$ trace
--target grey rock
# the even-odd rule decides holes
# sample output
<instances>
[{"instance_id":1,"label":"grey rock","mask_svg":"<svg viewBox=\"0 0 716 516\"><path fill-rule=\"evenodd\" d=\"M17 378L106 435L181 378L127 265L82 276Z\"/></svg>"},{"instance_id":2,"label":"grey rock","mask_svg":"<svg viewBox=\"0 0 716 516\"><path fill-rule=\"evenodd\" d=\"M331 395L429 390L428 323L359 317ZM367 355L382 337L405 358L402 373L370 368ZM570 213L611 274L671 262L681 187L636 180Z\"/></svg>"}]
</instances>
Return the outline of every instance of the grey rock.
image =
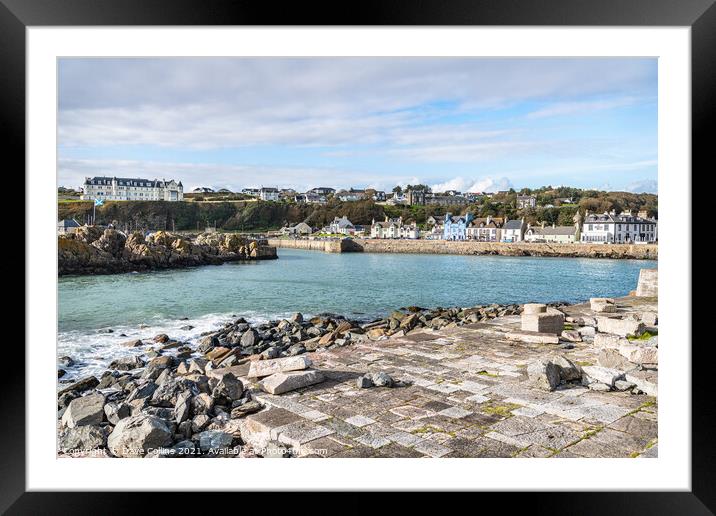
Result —
<instances>
[{"instance_id":1,"label":"grey rock","mask_svg":"<svg viewBox=\"0 0 716 516\"><path fill-rule=\"evenodd\" d=\"M233 436L226 432L215 430L209 430L199 433L199 446L203 453L220 453L222 449L225 449L230 447L233 441Z\"/></svg>"},{"instance_id":2,"label":"grey rock","mask_svg":"<svg viewBox=\"0 0 716 516\"><path fill-rule=\"evenodd\" d=\"M104 410L106 418L112 425L116 425L120 420L130 416L131 412L131 408L127 403L121 402L111 402L104 405Z\"/></svg>"},{"instance_id":3,"label":"grey rock","mask_svg":"<svg viewBox=\"0 0 716 516\"><path fill-rule=\"evenodd\" d=\"M551 391L555 389L560 384L560 371L557 365L548 360L538 360L528 364L527 372L529 379L541 388Z\"/></svg>"},{"instance_id":4,"label":"grey rock","mask_svg":"<svg viewBox=\"0 0 716 516\"><path fill-rule=\"evenodd\" d=\"M374 386L373 382L371 378L367 375L364 375L357 378L357 387L360 388L369 388Z\"/></svg>"},{"instance_id":5,"label":"grey rock","mask_svg":"<svg viewBox=\"0 0 716 516\"><path fill-rule=\"evenodd\" d=\"M259 338L257 332L253 329L249 329L241 336L240 344L242 348L252 347L258 342Z\"/></svg>"},{"instance_id":6,"label":"grey rock","mask_svg":"<svg viewBox=\"0 0 716 516\"><path fill-rule=\"evenodd\" d=\"M107 445L111 454L117 457L141 457L154 450L172 444L172 434L170 426L163 420L155 416L141 414L122 419L117 425L107 439Z\"/></svg>"},{"instance_id":7,"label":"grey rock","mask_svg":"<svg viewBox=\"0 0 716 516\"><path fill-rule=\"evenodd\" d=\"M96 425L102 422L104 418L104 409L105 397L100 393L93 393L72 400L68 406L62 417L62 425L72 429L77 426Z\"/></svg>"},{"instance_id":8,"label":"grey rock","mask_svg":"<svg viewBox=\"0 0 716 516\"><path fill-rule=\"evenodd\" d=\"M384 372L379 372L370 374L370 378L373 384L377 387L392 387L394 383L393 377Z\"/></svg>"},{"instance_id":9,"label":"grey rock","mask_svg":"<svg viewBox=\"0 0 716 516\"><path fill-rule=\"evenodd\" d=\"M296 371L277 373L264 379L261 383L262 389L271 394L280 394L319 383L325 380L324 375L318 371L311 370L305 371Z\"/></svg>"},{"instance_id":10,"label":"grey rock","mask_svg":"<svg viewBox=\"0 0 716 516\"><path fill-rule=\"evenodd\" d=\"M58 446L60 451L64 453L80 452L102 448L106 447L107 437L105 430L98 425L84 425L65 429L58 435Z\"/></svg>"}]
</instances>

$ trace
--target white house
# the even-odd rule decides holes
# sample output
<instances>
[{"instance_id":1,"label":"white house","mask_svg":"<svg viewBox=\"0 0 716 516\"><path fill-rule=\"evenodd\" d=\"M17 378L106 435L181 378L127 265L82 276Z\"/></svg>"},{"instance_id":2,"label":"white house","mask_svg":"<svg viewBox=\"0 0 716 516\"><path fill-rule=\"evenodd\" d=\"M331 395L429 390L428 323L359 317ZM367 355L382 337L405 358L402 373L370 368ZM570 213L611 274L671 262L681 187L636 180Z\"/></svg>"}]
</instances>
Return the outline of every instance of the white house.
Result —
<instances>
[{"instance_id":1,"label":"white house","mask_svg":"<svg viewBox=\"0 0 716 516\"><path fill-rule=\"evenodd\" d=\"M328 233L350 235L355 233L355 226L348 220L346 216L340 218L336 216L326 229Z\"/></svg>"},{"instance_id":2,"label":"white house","mask_svg":"<svg viewBox=\"0 0 716 516\"><path fill-rule=\"evenodd\" d=\"M280 197L280 191L276 188L266 187L262 187L259 191L259 198L264 201L278 201Z\"/></svg>"},{"instance_id":3,"label":"white house","mask_svg":"<svg viewBox=\"0 0 716 516\"><path fill-rule=\"evenodd\" d=\"M527 195L521 195L516 197L517 208L520 209L528 208L532 208L536 207L536 202L537 200L535 196Z\"/></svg>"},{"instance_id":4,"label":"white house","mask_svg":"<svg viewBox=\"0 0 716 516\"><path fill-rule=\"evenodd\" d=\"M490 242L500 242L502 235L502 218L494 218L489 216L484 218L476 218L471 221L466 230L467 239L472 240Z\"/></svg>"},{"instance_id":5,"label":"white house","mask_svg":"<svg viewBox=\"0 0 716 516\"><path fill-rule=\"evenodd\" d=\"M391 219L386 216L385 221L379 222L372 221L370 238L385 239L394 239L398 238L411 239L419 239L419 230L416 224L403 224L402 217Z\"/></svg>"},{"instance_id":6,"label":"white house","mask_svg":"<svg viewBox=\"0 0 716 516\"><path fill-rule=\"evenodd\" d=\"M581 233L581 243L645 243L658 241L658 221L633 215L629 212L624 212L618 215L613 211L600 214L586 214Z\"/></svg>"},{"instance_id":7,"label":"white house","mask_svg":"<svg viewBox=\"0 0 716 516\"><path fill-rule=\"evenodd\" d=\"M152 180L137 178L124 178L99 176L94 178L86 177L83 186L83 193L80 199L87 200L101 199L108 200L133 201L141 200L148 201L156 201L160 200L169 201L183 201L183 186L181 182L160 180Z\"/></svg>"},{"instance_id":8,"label":"white house","mask_svg":"<svg viewBox=\"0 0 716 516\"><path fill-rule=\"evenodd\" d=\"M503 226L502 231L502 237L501 241L509 243L519 242L524 240L524 235L527 227L523 218L519 220L507 220Z\"/></svg>"},{"instance_id":9,"label":"white house","mask_svg":"<svg viewBox=\"0 0 716 516\"><path fill-rule=\"evenodd\" d=\"M578 232L578 227L574 226L546 226L543 224L540 226L532 226L528 224L527 229L524 235L524 241L529 242L554 243L575 243Z\"/></svg>"},{"instance_id":10,"label":"white house","mask_svg":"<svg viewBox=\"0 0 716 516\"><path fill-rule=\"evenodd\" d=\"M306 236L311 235L313 231L311 227L307 223L301 222L293 226L289 226L282 229L282 233L287 235L294 236Z\"/></svg>"}]
</instances>

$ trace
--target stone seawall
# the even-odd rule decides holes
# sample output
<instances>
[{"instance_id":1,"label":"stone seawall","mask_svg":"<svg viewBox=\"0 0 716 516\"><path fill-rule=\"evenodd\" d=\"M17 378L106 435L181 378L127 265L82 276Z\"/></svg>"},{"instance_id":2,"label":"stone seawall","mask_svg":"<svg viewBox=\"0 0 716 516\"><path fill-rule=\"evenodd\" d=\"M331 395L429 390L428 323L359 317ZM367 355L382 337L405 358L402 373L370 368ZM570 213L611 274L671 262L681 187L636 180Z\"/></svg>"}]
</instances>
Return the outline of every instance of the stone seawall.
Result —
<instances>
[{"instance_id":1,"label":"stone seawall","mask_svg":"<svg viewBox=\"0 0 716 516\"><path fill-rule=\"evenodd\" d=\"M332 252L359 252L382 253L484 255L527 256L608 258L625 259L658 259L658 244L633 245L625 244L574 244L528 243L459 242L439 240L407 240L347 239L336 241L271 239L268 244L272 246Z\"/></svg>"},{"instance_id":2,"label":"stone seawall","mask_svg":"<svg viewBox=\"0 0 716 516\"><path fill-rule=\"evenodd\" d=\"M289 248L309 250L334 253L347 252L348 250L344 244L345 240L305 240L283 239L268 239L268 245L273 247L282 248Z\"/></svg>"}]
</instances>

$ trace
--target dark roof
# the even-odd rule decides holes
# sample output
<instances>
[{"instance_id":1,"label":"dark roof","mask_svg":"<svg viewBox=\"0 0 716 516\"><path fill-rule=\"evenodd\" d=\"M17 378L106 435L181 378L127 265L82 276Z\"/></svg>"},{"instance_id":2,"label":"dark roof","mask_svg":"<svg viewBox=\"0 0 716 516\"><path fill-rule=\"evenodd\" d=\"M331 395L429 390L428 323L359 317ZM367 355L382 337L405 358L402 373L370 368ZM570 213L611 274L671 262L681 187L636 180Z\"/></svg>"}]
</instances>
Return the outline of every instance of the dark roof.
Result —
<instances>
[{"instance_id":1,"label":"dark roof","mask_svg":"<svg viewBox=\"0 0 716 516\"><path fill-rule=\"evenodd\" d=\"M577 229L573 226L555 226L557 227L547 226L543 227L539 226L535 226L530 228L534 234L551 235L574 235Z\"/></svg>"},{"instance_id":2,"label":"dark roof","mask_svg":"<svg viewBox=\"0 0 716 516\"><path fill-rule=\"evenodd\" d=\"M521 229L523 222L520 220L514 219L512 220L508 220L504 225L504 229Z\"/></svg>"},{"instance_id":3,"label":"dark roof","mask_svg":"<svg viewBox=\"0 0 716 516\"><path fill-rule=\"evenodd\" d=\"M64 219L58 222L58 227L70 228L75 227L80 227L79 223L73 219Z\"/></svg>"},{"instance_id":4,"label":"dark roof","mask_svg":"<svg viewBox=\"0 0 716 516\"><path fill-rule=\"evenodd\" d=\"M127 178L103 176L96 176L92 178L86 178L84 184L98 185L110 183L114 180L116 180L118 185L123 186L142 186L161 187L170 183L172 181L167 181L155 179L151 180L142 178ZM177 186L182 186L180 181ZM138 185L135 183L141 183Z\"/></svg>"}]
</instances>

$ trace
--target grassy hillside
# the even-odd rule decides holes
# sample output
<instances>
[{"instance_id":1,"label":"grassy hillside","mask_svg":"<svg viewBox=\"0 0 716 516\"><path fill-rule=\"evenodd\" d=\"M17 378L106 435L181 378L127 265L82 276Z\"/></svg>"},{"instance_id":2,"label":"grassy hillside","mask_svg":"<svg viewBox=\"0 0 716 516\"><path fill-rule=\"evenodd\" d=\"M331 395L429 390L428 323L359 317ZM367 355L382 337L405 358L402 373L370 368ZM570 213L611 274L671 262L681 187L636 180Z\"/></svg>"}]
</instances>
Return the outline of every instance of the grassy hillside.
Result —
<instances>
[{"instance_id":1,"label":"grassy hillside","mask_svg":"<svg viewBox=\"0 0 716 516\"><path fill-rule=\"evenodd\" d=\"M527 222L534 223L543 221L548 224L571 225L576 210L598 212L646 209L652 215L656 215L658 210L658 199L655 195L614 192L580 191L580 197L574 196L573 202L549 208L541 207L519 210L515 207L516 192L506 193L468 207L418 206L397 206L379 205L369 200L353 202L343 202L333 199L324 205L311 205L251 200L234 200L202 202L196 200L184 202L146 201L109 201L97 208L96 221L100 224L114 223L120 227L129 226L156 229L196 230L211 226L230 231L252 231L278 229L288 223L293 224L303 221L314 227L323 227L336 216L347 216L354 224L369 225L373 219L382 220L386 214L390 217L402 216L405 221L415 221L422 226L429 216L442 216L447 212L463 214L469 211L477 216L506 216L512 219L524 216ZM73 218L83 224L92 213L92 201L62 200L58 204L58 219ZM549 195L539 194L548 202L562 192L554 190Z\"/></svg>"}]
</instances>

